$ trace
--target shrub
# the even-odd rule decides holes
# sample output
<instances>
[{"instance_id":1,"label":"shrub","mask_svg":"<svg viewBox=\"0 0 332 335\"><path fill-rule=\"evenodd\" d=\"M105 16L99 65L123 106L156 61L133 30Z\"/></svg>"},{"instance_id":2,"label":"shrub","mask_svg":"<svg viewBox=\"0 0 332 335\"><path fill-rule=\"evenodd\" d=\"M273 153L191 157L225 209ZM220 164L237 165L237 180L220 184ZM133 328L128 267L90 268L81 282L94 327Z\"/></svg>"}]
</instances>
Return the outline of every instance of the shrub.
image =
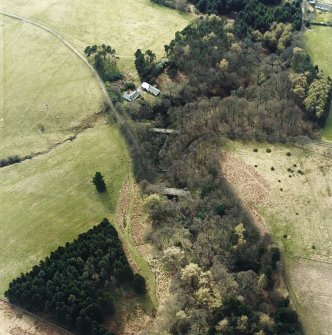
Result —
<instances>
[{"instance_id":1,"label":"shrub","mask_svg":"<svg viewBox=\"0 0 332 335\"><path fill-rule=\"evenodd\" d=\"M269 148L267 149L266 150L267 153L271 153L272 150Z\"/></svg>"},{"instance_id":2,"label":"shrub","mask_svg":"<svg viewBox=\"0 0 332 335\"><path fill-rule=\"evenodd\" d=\"M258 149L256 147L254 150L253 148L253 152L258 152Z\"/></svg>"},{"instance_id":3,"label":"shrub","mask_svg":"<svg viewBox=\"0 0 332 335\"><path fill-rule=\"evenodd\" d=\"M133 82L127 81L126 81L123 86L123 90L132 90L136 88L135 84Z\"/></svg>"},{"instance_id":4,"label":"shrub","mask_svg":"<svg viewBox=\"0 0 332 335\"><path fill-rule=\"evenodd\" d=\"M271 171L274 171L276 169L273 167L271 167Z\"/></svg>"},{"instance_id":5,"label":"shrub","mask_svg":"<svg viewBox=\"0 0 332 335\"><path fill-rule=\"evenodd\" d=\"M291 152L287 152L286 155L290 157L291 156L292 156Z\"/></svg>"},{"instance_id":6,"label":"shrub","mask_svg":"<svg viewBox=\"0 0 332 335\"><path fill-rule=\"evenodd\" d=\"M288 236L289 235L285 234L283 236L286 240Z\"/></svg>"},{"instance_id":7,"label":"shrub","mask_svg":"<svg viewBox=\"0 0 332 335\"><path fill-rule=\"evenodd\" d=\"M139 294L145 294L146 290L146 283L144 277L137 273L134 275L133 284L134 290Z\"/></svg>"}]
</instances>

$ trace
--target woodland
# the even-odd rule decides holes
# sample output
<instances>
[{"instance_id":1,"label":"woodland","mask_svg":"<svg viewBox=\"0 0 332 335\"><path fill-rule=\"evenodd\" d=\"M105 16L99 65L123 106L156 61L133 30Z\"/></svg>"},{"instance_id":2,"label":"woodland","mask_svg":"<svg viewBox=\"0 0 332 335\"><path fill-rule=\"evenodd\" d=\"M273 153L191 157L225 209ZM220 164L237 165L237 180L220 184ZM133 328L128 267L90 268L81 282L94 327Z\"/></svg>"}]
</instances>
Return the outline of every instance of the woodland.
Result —
<instances>
[{"instance_id":1,"label":"woodland","mask_svg":"<svg viewBox=\"0 0 332 335\"><path fill-rule=\"evenodd\" d=\"M236 139L275 142L292 142L299 138L319 138L319 129L326 123L331 97L331 79L312 63L299 41L299 30L302 24L300 2L223 0L217 1L201 0L192 2L200 12L210 14L199 17L183 30L176 33L175 37L165 48L165 59L157 59L153 50L136 50L135 63L140 79L147 79L161 86L162 94L153 100L141 98L131 104L121 101L121 90L110 83L123 77L117 70L115 50L108 46L88 46L85 53L104 81L117 111L127 122L121 125L121 130L131 149L135 178L140 185L146 209L152 219L152 227L147 237L164 266L171 280L170 294L165 308L159 313L153 330L148 330L148 334L196 335L200 334L221 335L272 335L303 334L297 314L292 308L288 297L281 293L282 270L281 253L271 236L260 234L254 224L253 219L225 179L219 168L220 152L225 139ZM61 247L32 271L14 280L6 294L9 300L31 310L45 312L48 316L80 334L108 334L100 325L106 312L113 313L112 295L113 289L126 280L139 293L145 293L144 279L137 279L130 268L115 230L104 220L102 224L83 234L71 244ZM156 185L186 189L191 195L184 197L166 197L155 192ZM151 134L150 127L176 129L177 134ZM123 82L122 90L128 88L128 82ZM153 1L163 5L165 1Z\"/></svg>"}]
</instances>

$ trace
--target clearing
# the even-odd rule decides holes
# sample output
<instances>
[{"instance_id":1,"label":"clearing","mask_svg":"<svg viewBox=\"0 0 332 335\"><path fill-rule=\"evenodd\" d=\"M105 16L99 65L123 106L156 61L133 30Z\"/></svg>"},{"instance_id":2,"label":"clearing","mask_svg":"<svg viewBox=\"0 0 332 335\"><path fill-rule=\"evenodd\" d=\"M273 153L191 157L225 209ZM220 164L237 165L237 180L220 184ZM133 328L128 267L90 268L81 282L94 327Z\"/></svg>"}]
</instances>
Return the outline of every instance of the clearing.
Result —
<instances>
[{"instance_id":1,"label":"clearing","mask_svg":"<svg viewBox=\"0 0 332 335\"><path fill-rule=\"evenodd\" d=\"M174 37L175 32L183 29L193 17L189 14L183 13L152 3L148 0L97 0L93 1L85 0L75 0L71 1L61 0L6 0L3 6L4 10L42 22L62 34L82 52L87 45L93 45L108 44L115 48L120 58L120 68L132 77L137 78L134 63L134 53L139 48L143 50L152 49L160 58L164 53L164 45L170 42Z\"/></svg>"},{"instance_id":2,"label":"clearing","mask_svg":"<svg viewBox=\"0 0 332 335\"><path fill-rule=\"evenodd\" d=\"M329 335L332 328L332 215L332 149L315 146L298 147L282 145L275 145L260 143L244 143L232 141L224 148L221 158L221 167L226 177L254 217L261 231L268 230L283 248L283 253L285 261L286 279L292 300L302 319L307 334L318 335ZM265 149L271 149L270 154Z\"/></svg>"},{"instance_id":3,"label":"clearing","mask_svg":"<svg viewBox=\"0 0 332 335\"><path fill-rule=\"evenodd\" d=\"M314 64L319 66L326 74L332 77L332 52L331 54L332 46L332 27L313 26L309 29L305 31L304 38L305 46L307 51L311 57ZM323 139L327 140L332 141L332 110L331 110L326 126L322 133Z\"/></svg>"}]
</instances>

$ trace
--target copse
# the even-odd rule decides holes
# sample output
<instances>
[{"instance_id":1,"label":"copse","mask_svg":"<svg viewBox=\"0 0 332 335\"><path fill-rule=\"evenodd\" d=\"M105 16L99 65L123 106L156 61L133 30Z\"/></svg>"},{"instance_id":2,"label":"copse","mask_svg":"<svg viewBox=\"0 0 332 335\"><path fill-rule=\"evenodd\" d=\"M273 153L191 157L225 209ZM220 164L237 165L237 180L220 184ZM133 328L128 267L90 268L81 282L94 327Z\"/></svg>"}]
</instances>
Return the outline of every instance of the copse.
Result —
<instances>
[{"instance_id":1,"label":"copse","mask_svg":"<svg viewBox=\"0 0 332 335\"><path fill-rule=\"evenodd\" d=\"M90 62L94 67L104 82L108 81L112 82L123 78L122 74L119 70L117 64L118 58L116 55L116 50L112 48L112 47L108 45L103 44L99 46L95 45L91 46L87 46L84 51L85 54Z\"/></svg>"},{"instance_id":2,"label":"copse","mask_svg":"<svg viewBox=\"0 0 332 335\"><path fill-rule=\"evenodd\" d=\"M106 192L107 188L103 177L101 173L100 172L96 172L95 175L92 180L93 184L95 185L97 190L99 193L103 193Z\"/></svg>"},{"instance_id":3,"label":"copse","mask_svg":"<svg viewBox=\"0 0 332 335\"><path fill-rule=\"evenodd\" d=\"M113 292L125 282L140 294L144 292L144 278L138 275L134 275L130 267L117 232L106 218L98 225L80 235L72 242L60 247L38 265L33 267L29 273L23 274L9 284L9 289L4 293L10 302L21 306L29 311L46 314L48 318L58 323L77 334L84 335L112 335L109 331L103 327L102 323L107 316L114 314Z\"/></svg>"}]
</instances>

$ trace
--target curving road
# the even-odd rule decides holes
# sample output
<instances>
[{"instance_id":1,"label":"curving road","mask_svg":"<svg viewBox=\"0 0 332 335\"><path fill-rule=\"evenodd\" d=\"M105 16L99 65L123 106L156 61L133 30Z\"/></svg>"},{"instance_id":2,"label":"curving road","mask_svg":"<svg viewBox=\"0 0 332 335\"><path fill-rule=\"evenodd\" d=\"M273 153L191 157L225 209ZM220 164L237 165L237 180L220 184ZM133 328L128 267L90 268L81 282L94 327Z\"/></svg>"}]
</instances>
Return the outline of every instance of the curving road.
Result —
<instances>
[{"instance_id":1,"label":"curving road","mask_svg":"<svg viewBox=\"0 0 332 335\"><path fill-rule=\"evenodd\" d=\"M23 22L31 24L40 28L46 31L51 34L59 40L79 58L85 65L89 67L95 78L96 78L103 93L105 101L110 107L114 107L111 101L105 86L99 75L93 67L83 55L64 37L60 33L44 24L31 19L8 12L0 9L0 14Z\"/></svg>"},{"instance_id":2,"label":"curving road","mask_svg":"<svg viewBox=\"0 0 332 335\"><path fill-rule=\"evenodd\" d=\"M142 157L142 150L138 140L127 124L126 120L118 113L111 100L108 93L103 81L97 72L84 55L83 55L62 35L57 31L43 23L37 21L26 17L22 16L0 9L0 15L1 15L27 23L35 26L53 35L57 39L61 42L81 60L90 70L98 82L100 88L103 94L105 103L108 108L115 117L117 122L119 126L126 126L127 134L130 138L131 142L135 147ZM121 57L126 57L125 55Z\"/></svg>"}]
</instances>

